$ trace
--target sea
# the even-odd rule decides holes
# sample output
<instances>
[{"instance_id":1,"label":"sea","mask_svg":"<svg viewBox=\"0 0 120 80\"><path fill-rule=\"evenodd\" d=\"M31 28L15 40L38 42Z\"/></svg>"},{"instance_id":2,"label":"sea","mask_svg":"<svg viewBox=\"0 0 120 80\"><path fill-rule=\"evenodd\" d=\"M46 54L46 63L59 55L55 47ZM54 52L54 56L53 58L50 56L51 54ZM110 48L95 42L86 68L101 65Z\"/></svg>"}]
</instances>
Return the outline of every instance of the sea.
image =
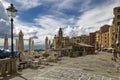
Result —
<instances>
[{"instance_id":1,"label":"sea","mask_svg":"<svg viewBox=\"0 0 120 80\"><path fill-rule=\"evenodd\" d=\"M34 50L44 50L45 46L41 44L39 45L34 45ZM28 45L24 45L24 50L28 50L29 46L28 48ZM0 49L3 49L4 47L5 46L0 46ZM11 47L12 46L9 46L9 50ZM14 48L15 50L15 45Z\"/></svg>"}]
</instances>

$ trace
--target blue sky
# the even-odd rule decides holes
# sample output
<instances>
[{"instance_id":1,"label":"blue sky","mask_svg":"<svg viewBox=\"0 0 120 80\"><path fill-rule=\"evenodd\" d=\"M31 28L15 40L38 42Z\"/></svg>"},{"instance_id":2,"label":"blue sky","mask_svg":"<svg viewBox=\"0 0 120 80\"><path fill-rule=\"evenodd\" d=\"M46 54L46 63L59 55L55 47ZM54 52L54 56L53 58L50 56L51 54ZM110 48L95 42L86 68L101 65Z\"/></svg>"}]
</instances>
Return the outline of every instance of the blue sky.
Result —
<instances>
[{"instance_id":1,"label":"blue sky","mask_svg":"<svg viewBox=\"0 0 120 80\"><path fill-rule=\"evenodd\" d=\"M99 29L102 25L107 24L112 24L112 20L114 16L113 13L113 8L120 5L120 0L0 0L5 9L6 8L9 6L9 3L13 3L18 11L17 15L14 21L14 35L17 35L20 30L22 30L24 34L24 38L27 39L31 37L34 38L35 41L38 45L38 43L43 44L44 42L45 37L48 36L48 37L51 41L56 33L57 34L59 27L61 27L63 28L64 36L78 36L82 34L88 34L89 32L93 32ZM8 19L4 18L6 21L8 21ZM3 18L1 17L0 17L1 19ZM2 12L1 14L3 14ZM7 30L6 32L8 32ZM8 28L8 25L7 26Z\"/></svg>"}]
</instances>

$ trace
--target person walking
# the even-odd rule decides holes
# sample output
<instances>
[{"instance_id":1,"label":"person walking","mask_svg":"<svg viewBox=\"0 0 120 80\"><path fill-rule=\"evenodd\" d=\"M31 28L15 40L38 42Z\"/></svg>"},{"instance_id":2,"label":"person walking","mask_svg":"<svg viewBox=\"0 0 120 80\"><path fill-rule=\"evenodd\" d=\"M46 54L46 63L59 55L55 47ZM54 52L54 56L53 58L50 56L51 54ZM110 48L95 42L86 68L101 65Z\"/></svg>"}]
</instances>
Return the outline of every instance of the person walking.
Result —
<instances>
[{"instance_id":1,"label":"person walking","mask_svg":"<svg viewBox=\"0 0 120 80\"><path fill-rule=\"evenodd\" d=\"M114 47L112 51L113 55L113 60L116 61L117 56L117 52L115 48Z\"/></svg>"}]
</instances>

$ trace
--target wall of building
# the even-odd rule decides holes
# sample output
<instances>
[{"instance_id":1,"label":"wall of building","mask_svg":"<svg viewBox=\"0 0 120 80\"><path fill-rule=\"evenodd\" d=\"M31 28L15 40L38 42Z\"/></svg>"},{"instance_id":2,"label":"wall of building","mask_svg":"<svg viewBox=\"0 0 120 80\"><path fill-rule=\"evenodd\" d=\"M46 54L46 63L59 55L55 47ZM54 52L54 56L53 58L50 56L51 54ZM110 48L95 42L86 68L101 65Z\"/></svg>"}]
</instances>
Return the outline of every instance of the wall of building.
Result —
<instances>
[{"instance_id":1,"label":"wall of building","mask_svg":"<svg viewBox=\"0 0 120 80\"><path fill-rule=\"evenodd\" d=\"M91 45L95 47L96 39L96 32L92 32L94 33L90 33L89 36L89 41L90 45Z\"/></svg>"},{"instance_id":2,"label":"wall of building","mask_svg":"<svg viewBox=\"0 0 120 80\"><path fill-rule=\"evenodd\" d=\"M106 32L102 33L102 43L101 48L104 48L102 49L107 48L109 47L109 32Z\"/></svg>"},{"instance_id":3,"label":"wall of building","mask_svg":"<svg viewBox=\"0 0 120 80\"><path fill-rule=\"evenodd\" d=\"M114 36L115 38L114 34L115 36L115 31L114 26L110 26L109 29L109 48L112 48L114 45Z\"/></svg>"},{"instance_id":4,"label":"wall of building","mask_svg":"<svg viewBox=\"0 0 120 80\"><path fill-rule=\"evenodd\" d=\"M114 14L113 25L115 28L115 43L114 41L115 46L113 46L117 49L120 49L120 7L116 7L112 10L114 10Z\"/></svg>"},{"instance_id":5,"label":"wall of building","mask_svg":"<svg viewBox=\"0 0 120 80\"><path fill-rule=\"evenodd\" d=\"M100 36L100 31L96 31L96 35L95 38L96 36L95 45L95 49L98 49L96 50L100 49L101 44L99 43L101 42L100 38L101 34Z\"/></svg>"}]
</instances>

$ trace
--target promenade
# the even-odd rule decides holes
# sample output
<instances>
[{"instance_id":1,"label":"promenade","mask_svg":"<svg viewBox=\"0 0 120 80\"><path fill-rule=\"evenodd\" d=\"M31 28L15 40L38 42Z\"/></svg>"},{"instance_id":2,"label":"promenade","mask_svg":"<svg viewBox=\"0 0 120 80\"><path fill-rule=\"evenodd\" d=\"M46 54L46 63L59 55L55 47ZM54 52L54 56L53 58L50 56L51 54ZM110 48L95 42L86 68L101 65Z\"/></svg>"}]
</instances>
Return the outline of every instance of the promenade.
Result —
<instances>
[{"instance_id":1,"label":"promenade","mask_svg":"<svg viewBox=\"0 0 120 80\"><path fill-rule=\"evenodd\" d=\"M111 60L112 55L111 53L101 52L101 53L94 55L88 55L80 57L72 58L66 57L62 57L61 60L56 63L49 63L49 65L40 65L39 67L35 68L27 68L17 72L17 74L14 74L10 76L8 76L2 79L5 80L120 80L119 75L120 77L120 73L117 73L115 68L115 64L117 64Z\"/></svg>"}]
</instances>

